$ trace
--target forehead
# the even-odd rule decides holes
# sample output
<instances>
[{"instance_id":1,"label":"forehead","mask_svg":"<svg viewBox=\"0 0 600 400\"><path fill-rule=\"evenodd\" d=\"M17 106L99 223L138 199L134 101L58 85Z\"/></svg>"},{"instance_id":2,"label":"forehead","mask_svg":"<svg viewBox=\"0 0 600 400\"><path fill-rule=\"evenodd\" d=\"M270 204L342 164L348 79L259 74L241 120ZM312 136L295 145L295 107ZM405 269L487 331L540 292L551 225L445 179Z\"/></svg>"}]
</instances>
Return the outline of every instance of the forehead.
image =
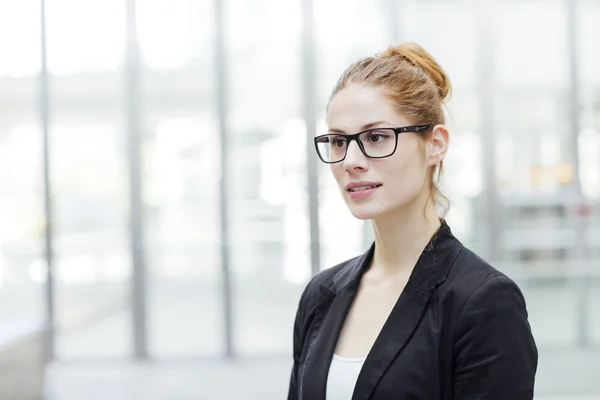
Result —
<instances>
[{"instance_id":1,"label":"forehead","mask_svg":"<svg viewBox=\"0 0 600 400\"><path fill-rule=\"evenodd\" d=\"M357 131L363 126L374 121L386 121L395 126L402 126L409 125L408 120L396 112L391 101L386 98L379 89L361 85L354 84L347 87L338 92L331 100L327 114L327 122L328 128L334 128L343 130L347 132Z\"/></svg>"}]
</instances>

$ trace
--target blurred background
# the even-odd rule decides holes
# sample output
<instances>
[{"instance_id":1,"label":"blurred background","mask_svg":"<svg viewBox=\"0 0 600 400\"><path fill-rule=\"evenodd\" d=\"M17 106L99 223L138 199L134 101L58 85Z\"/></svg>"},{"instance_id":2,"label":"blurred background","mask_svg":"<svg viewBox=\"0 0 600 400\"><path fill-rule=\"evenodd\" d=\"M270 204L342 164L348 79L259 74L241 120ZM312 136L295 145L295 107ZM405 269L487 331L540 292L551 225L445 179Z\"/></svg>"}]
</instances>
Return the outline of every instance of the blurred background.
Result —
<instances>
[{"instance_id":1,"label":"blurred background","mask_svg":"<svg viewBox=\"0 0 600 400\"><path fill-rule=\"evenodd\" d=\"M600 0L101 0L0 0L0 399L40 399L285 399L291 365L292 326L300 294L311 275L365 251L372 240L369 224L354 219L345 207L327 167L316 160L311 138L324 129L324 111L329 93L345 66L403 41L417 41L435 56L449 73L455 91L446 108L452 141L442 190L453 202L447 221L461 241L516 280L527 298L530 320L540 351L536 399L600 399L600 51Z\"/></svg>"}]
</instances>

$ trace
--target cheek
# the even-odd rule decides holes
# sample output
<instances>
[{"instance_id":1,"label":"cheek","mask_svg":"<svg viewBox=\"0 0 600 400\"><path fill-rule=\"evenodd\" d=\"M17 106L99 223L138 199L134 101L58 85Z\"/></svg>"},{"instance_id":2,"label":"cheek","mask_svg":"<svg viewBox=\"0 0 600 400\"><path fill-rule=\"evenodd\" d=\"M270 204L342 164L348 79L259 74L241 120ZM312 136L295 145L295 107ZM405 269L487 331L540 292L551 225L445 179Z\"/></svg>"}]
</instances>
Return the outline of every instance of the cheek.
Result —
<instances>
[{"instance_id":1,"label":"cheek","mask_svg":"<svg viewBox=\"0 0 600 400\"><path fill-rule=\"evenodd\" d=\"M343 172L343 170L341 166L341 163L337 163L335 164L331 164L330 167L331 172L334 178L339 185Z\"/></svg>"},{"instance_id":2,"label":"cheek","mask_svg":"<svg viewBox=\"0 0 600 400\"><path fill-rule=\"evenodd\" d=\"M386 180L397 183L394 186L395 189L401 191L412 191L420 187L427 170L419 148L412 152L401 152L398 157L394 157L393 161L386 170Z\"/></svg>"}]
</instances>

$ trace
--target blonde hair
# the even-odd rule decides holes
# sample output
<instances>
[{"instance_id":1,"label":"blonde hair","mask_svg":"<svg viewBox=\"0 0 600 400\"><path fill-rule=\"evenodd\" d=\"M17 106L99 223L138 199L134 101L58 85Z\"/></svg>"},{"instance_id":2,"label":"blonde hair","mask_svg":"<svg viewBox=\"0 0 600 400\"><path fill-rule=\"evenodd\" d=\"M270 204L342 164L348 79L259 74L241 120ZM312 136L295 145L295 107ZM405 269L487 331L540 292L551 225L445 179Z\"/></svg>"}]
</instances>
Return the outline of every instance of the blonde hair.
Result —
<instances>
[{"instance_id":1,"label":"blonde hair","mask_svg":"<svg viewBox=\"0 0 600 400\"><path fill-rule=\"evenodd\" d=\"M340 91L350 84L361 84L381 89L384 96L391 101L396 111L403 116L408 118L415 124L444 124L445 120L442 105L451 92L451 85L448 77L438 62L424 49L412 41L395 46L391 46L385 51L373 57L364 58L350 65L344 72L338 81L333 90L329 101ZM447 214L450 203L449 199L441 192L438 185L443 173L443 161L436 166L431 168L430 183L431 200L442 209L442 219ZM418 134L425 140L431 137L434 132L430 129Z\"/></svg>"}]
</instances>

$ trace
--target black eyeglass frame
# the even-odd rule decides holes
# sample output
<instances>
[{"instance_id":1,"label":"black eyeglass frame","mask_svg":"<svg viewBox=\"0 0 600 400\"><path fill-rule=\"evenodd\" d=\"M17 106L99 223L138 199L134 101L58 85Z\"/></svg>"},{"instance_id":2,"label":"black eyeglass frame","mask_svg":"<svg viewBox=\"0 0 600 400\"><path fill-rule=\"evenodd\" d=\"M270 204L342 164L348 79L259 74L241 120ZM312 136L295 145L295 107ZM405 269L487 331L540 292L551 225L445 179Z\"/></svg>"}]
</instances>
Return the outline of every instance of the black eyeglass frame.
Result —
<instances>
[{"instance_id":1,"label":"black eyeglass frame","mask_svg":"<svg viewBox=\"0 0 600 400\"><path fill-rule=\"evenodd\" d=\"M318 139L323 137L335 135L330 133L328 134L320 135L314 138L315 149L321 161L327 164L334 164L343 161L346 157L349 146L352 140L356 141L361 151L367 158L380 159L389 157L393 155L397 149L398 139L398 135L404 133L416 133L424 131L435 126L435 124L421 124L419 125L391 128L387 127L373 128L353 134L339 134L339 136L346 138L346 147L344 157L337 161L325 161L321 155L318 148ZM374 157L367 154L364 148L363 143L359 140L359 136L370 131L379 131L384 130L392 130L395 134L395 145L393 150L389 155Z\"/></svg>"}]
</instances>

